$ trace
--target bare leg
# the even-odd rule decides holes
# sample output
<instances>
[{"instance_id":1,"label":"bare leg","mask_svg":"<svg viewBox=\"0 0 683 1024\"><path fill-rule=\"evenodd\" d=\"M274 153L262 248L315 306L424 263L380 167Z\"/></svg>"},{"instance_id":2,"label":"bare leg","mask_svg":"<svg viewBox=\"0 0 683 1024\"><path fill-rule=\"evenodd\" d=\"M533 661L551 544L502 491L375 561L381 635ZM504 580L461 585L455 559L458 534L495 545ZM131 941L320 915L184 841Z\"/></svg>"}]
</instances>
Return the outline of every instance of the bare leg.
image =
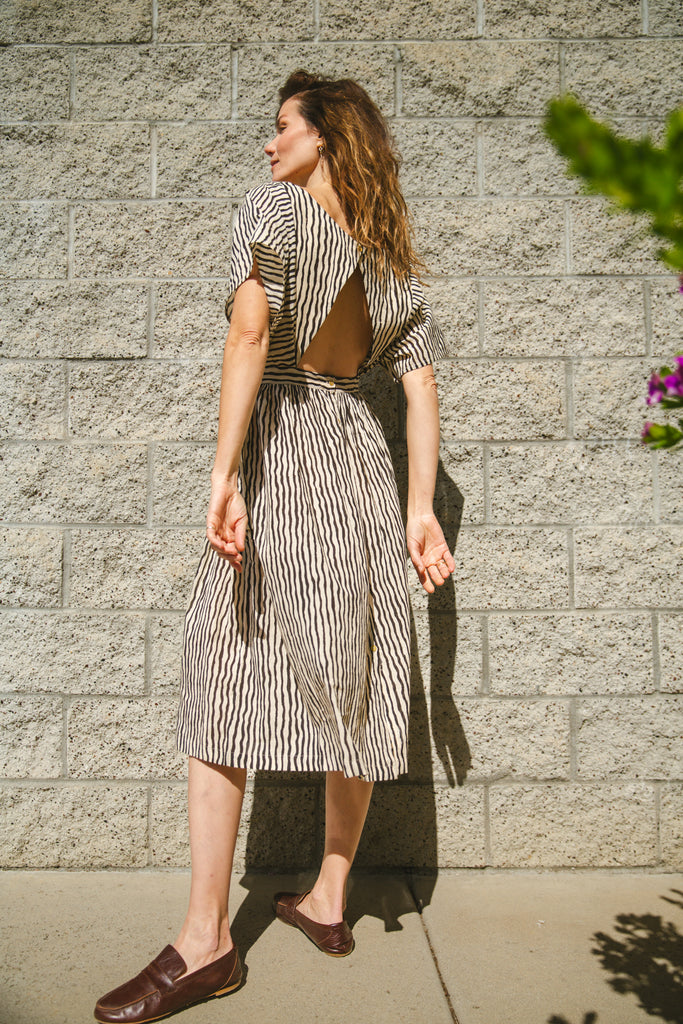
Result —
<instances>
[{"instance_id":1,"label":"bare leg","mask_svg":"<svg viewBox=\"0 0 683 1024\"><path fill-rule=\"evenodd\" d=\"M298 904L298 909L306 916L317 922L331 924L340 922L343 918L346 904L346 884L366 818L374 783L354 777L348 778L340 771L327 771L326 776L326 805L325 848L320 872L311 893Z\"/></svg>"},{"instance_id":2,"label":"bare leg","mask_svg":"<svg viewBox=\"0 0 683 1024\"><path fill-rule=\"evenodd\" d=\"M235 768L212 764L190 757L188 779L188 802L192 872L189 906L185 921L174 945L187 964L187 972L191 973L227 953L233 947L228 918L228 899L234 852L246 781L246 769Z\"/></svg>"}]
</instances>

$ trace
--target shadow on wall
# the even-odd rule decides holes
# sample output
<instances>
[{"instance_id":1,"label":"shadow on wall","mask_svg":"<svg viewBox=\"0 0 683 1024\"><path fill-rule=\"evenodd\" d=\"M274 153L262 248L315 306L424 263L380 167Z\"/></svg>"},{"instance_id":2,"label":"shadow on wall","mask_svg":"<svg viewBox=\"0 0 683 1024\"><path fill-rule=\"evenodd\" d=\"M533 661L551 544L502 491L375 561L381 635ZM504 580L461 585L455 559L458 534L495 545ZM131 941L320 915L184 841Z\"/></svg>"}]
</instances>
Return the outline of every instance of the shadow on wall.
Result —
<instances>
[{"instance_id":1,"label":"shadow on wall","mask_svg":"<svg viewBox=\"0 0 683 1024\"><path fill-rule=\"evenodd\" d=\"M683 1024L683 937L672 922L663 920L661 916L650 914L619 914L616 919L616 937L600 931L592 936L596 944L592 950L605 970L611 973L609 984L617 993L635 995L639 1005L647 1014L670 1024ZM673 895L660 898L678 907L683 907L683 890L669 890ZM597 1014L592 1012L585 1014L582 1024L599 1024ZM572 1024L565 1017L552 1015L546 1024Z\"/></svg>"},{"instance_id":2,"label":"shadow on wall","mask_svg":"<svg viewBox=\"0 0 683 1024\"><path fill-rule=\"evenodd\" d=\"M376 784L354 867L366 870L420 871L436 877L438 862L437 839L437 811L432 744L450 788L464 783L470 764L470 752L451 690L457 647L455 587L452 578L426 599L429 636L429 703L422 667L426 662L425 643L418 652L418 626L415 613L411 611L412 670L409 751L409 773L398 780ZM304 875L317 870L324 847L324 775L258 772L255 777L245 856L245 873L241 884L251 892L240 908L237 924L255 940L262 911L253 873L265 870L290 871ZM400 390L393 387L385 375L374 375L366 396L382 423L390 445L402 509L407 503L407 466ZM465 499L439 461L434 508L451 550L455 548ZM362 914L381 918L387 930L401 930L400 915L416 911L416 905L398 879L395 886L384 887L376 905L364 895ZM360 915L350 892L347 916L352 927ZM276 805L281 786L287 786L291 798ZM419 908L429 903L431 890L424 889ZM267 907L264 928L273 917Z\"/></svg>"}]
</instances>

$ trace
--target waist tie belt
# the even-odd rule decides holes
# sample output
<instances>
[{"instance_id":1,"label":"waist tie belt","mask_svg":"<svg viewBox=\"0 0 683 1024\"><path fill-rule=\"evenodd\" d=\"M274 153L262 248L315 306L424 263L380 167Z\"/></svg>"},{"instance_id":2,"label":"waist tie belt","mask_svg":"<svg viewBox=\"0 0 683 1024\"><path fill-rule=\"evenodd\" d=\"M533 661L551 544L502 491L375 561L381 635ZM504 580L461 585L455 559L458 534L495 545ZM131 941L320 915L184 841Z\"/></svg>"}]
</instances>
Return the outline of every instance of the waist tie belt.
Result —
<instances>
[{"instance_id":1,"label":"waist tie belt","mask_svg":"<svg viewBox=\"0 0 683 1024\"><path fill-rule=\"evenodd\" d=\"M331 390L357 391L359 386L359 377L338 377L316 373L311 371L297 368L275 367L267 367L264 372L261 383L266 385L291 384L307 387L318 387Z\"/></svg>"}]
</instances>

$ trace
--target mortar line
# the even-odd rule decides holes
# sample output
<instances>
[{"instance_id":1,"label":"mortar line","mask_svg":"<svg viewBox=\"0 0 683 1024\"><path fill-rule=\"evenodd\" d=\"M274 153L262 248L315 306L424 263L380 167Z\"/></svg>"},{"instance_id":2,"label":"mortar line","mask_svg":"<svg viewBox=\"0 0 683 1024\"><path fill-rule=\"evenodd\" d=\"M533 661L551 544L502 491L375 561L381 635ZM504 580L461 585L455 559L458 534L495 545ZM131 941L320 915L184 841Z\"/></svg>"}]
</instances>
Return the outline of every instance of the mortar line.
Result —
<instances>
[{"instance_id":1,"label":"mortar line","mask_svg":"<svg viewBox=\"0 0 683 1024\"><path fill-rule=\"evenodd\" d=\"M395 46L393 50L394 76L394 116L401 116L403 109L403 92L402 69L402 54L399 46Z\"/></svg>"},{"instance_id":2,"label":"mortar line","mask_svg":"<svg viewBox=\"0 0 683 1024\"><path fill-rule=\"evenodd\" d=\"M61 593L61 608L68 608L70 600L70 584L72 553L72 538L70 528L63 529L62 540L62 570Z\"/></svg>"},{"instance_id":3,"label":"mortar line","mask_svg":"<svg viewBox=\"0 0 683 1024\"><path fill-rule=\"evenodd\" d=\"M661 693L661 667L659 626L661 621L658 611L651 612L652 636L652 674L654 688L656 693Z\"/></svg>"},{"instance_id":4,"label":"mortar line","mask_svg":"<svg viewBox=\"0 0 683 1024\"><path fill-rule=\"evenodd\" d=\"M565 359L565 395L566 401L565 420L567 435L566 441L575 441L575 409L573 383L574 365L572 359Z\"/></svg>"},{"instance_id":5,"label":"mortar line","mask_svg":"<svg viewBox=\"0 0 683 1024\"><path fill-rule=\"evenodd\" d=\"M476 24L475 31L476 35L480 37L483 36L485 28L485 19L484 0L477 0L476 11Z\"/></svg>"},{"instance_id":6,"label":"mortar line","mask_svg":"<svg viewBox=\"0 0 683 1024\"><path fill-rule=\"evenodd\" d=\"M647 355L651 355L653 351L652 322L651 287L651 282L647 279L642 282L643 292L644 332L645 330L645 351Z\"/></svg>"},{"instance_id":7,"label":"mortar line","mask_svg":"<svg viewBox=\"0 0 683 1024\"><path fill-rule=\"evenodd\" d=\"M75 247L75 204L68 202L67 209L67 242L66 265L66 275L67 281L72 281L74 277Z\"/></svg>"},{"instance_id":8,"label":"mortar line","mask_svg":"<svg viewBox=\"0 0 683 1024\"><path fill-rule=\"evenodd\" d=\"M150 153L149 174L150 198L157 198L157 152L158 138L157 134L158 130L156 124L151 124L149 133Z\"/></svg>"},{"instance_id":9,"label":"mortar line","mask_svg":"<svg viewBox=\"0 0 683 1024\"><path fill-rule=\"evenodd\" d=\"M578 761L577 742L578 720L578 711L576 697L571 697L569 703L569 783L576 783L578 780Z\"/></svg>"},{"instance_id":10,"label":"mortar line","mask_svg":"<svg viewBox=\"0 0 683 1024\"><path fill-rule=\"evenodd\" d=\"M444 997L450 1013L453 1024L460 1024L452 1002L451 997L445 982L434 947L432 943L430 933L422 911L422 904L416 894L413 883L412 877L409 872L406 876L407 886L417 911L432 960Z\"/></svg>"},{"instance_id":11,"label":"mortar line","mask_svg":"<svg viewBox=\"0 0 683 1024\"><path fill-rule=\"evenodd\" d=\"M478 334L478 357L483 357L486 353L486 286L485 282L481 280L477 280L476 285L477 292Z\"/></svg>"},{"instance_id":12,"label":"mortar line","mask_svg":"<svg viewBox=\"0 0 683 1024\"><path fill-rule=\"evenodd\" d=\"M320 5L319 0L313 0L312 6L313 32L313 42L319 42L320 38Z\"/></svg>"},{"instance_id":13,"label":"mortar line","mask_svg":"<svg viewBox=\"0 0 683 1024\"><path fill-rule=\"evenodd\" d=\"M641 35L649 35L649 5L648 0L641 0Z\"/></svg>"},{"instance_id":14,"label":"mortar line","mask_svg":"<svg viewBox=\"0 0 683 1024\"><path fill-rule=\"evenodd\" d=\"M573 611L577 610L577 594L575 594L574 581L574 574L575 570L574 563L573 536L573 526L566 526L567 536L567 611Z\"/></svg>"},{"instance_id":15,"label":"mortar line","mask_svg":"<svg viewBox=\"0 0 683 1024\"><path fill-rule=\"evenodd\" d=\"M483 615L481 621L482 662L479 691L480 695L490 695L490 666L489 643L489 624L488 615Z\"/></svg>"},{"instance_id":16,"label":"mortar line","mask_svg":"<svg viewBox=\"0 0 683 1024\"><path fill-rule=\"evenodd\" d=\"M485 195L485 173L484 150L484 125L482 121L478 120L475 124L475 168L476 190L477 197L481 197Z\"/></svg>"},{"instance_id":17,"label":"mortar line","mask_svg":"<svg viewBox=\"0 0 683 1024\"><path fill-rule=\"evenodd\" d=\"M156 45L158 41L158 0L151 0L151 17L152 21L151 28L151 44Z\"/></svg>"}]
</instances>

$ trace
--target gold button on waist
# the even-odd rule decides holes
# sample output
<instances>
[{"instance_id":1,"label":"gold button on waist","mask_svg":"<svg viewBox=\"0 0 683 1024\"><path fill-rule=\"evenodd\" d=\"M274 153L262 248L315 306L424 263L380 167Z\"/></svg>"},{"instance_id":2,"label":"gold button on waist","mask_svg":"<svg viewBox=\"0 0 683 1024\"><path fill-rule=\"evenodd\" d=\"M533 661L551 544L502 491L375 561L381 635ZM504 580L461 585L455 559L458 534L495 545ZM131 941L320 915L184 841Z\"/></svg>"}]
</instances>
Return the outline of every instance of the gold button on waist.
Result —
<instances>
[{"instance_id":1,"label":"gold button on waist","mask_svg":"<svg viewBox=\"0 0 683 1024\"><path fill-rule=\"evenodd\" d=\"M330 377L328 377L325 382L327 387L331 388L335 388L336 387L336 383L334 379Z\"/></svg>"}]
</instances>

